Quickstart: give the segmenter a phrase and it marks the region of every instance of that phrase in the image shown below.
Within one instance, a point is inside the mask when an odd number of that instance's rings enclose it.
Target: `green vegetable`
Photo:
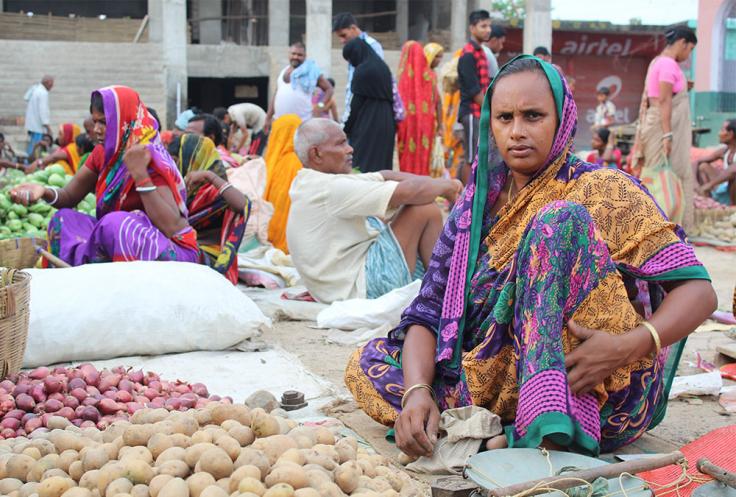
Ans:
[[[8,220],[18,220],[19,218],[18,214],[14,211],[12,209],[8,211],[7,216],[6,216]]]
[[[6,224],[6,225],[11,231],[16,232],[20,231],[22,228],[22,223],[20,220],[16,219],[10,219]]]
[[[56,174],[62,175],[62,176],[66,175],[66,172],[64,168],[61,164],[55,163],[45,168],[45,171],[47,171],[49,175]]]
[[[20,218],[26,216],[28,212],[26,207],[20,204],[13,204],[11,207],[12,212],[14,212]]]
[[[29,207],[29,212],[34,213],[45,214],[52,210],[51,206],[45,202],[39,202],[35,204],[34,204]]]
[[[48,178],[47,182],[49,186],[63,187],[66,185],[66,181],[64,177],[64,176],[61,175],[56,173],[52,173]]]
[[[27,219],[28,219],[28,223],[35,227],[36,228],[41,228],[44,220],[44,217],[40,214],[31,212],[28,216]]]

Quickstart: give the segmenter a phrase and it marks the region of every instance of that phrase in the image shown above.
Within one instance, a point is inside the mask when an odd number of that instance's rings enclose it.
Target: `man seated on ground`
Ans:
[[[720,146],[704,157],[695,165],[696,178],[699,184],[696,188],[697,193],[704,196],[711,196],[720,202],[727,205],[736,205],[736,119],[731,119],[724,122],[719,132],[719,138]],[[721,167],[714,165],[719,159],[723,159]]]
[[[23,165],[19,162],[14,150],[9,143],[5,141],[4,135],[0,132],[0,169],[4,169],[6,168],[23,170]]]
[[[296,176],[290,190],[291,206],[287,227],[287,241],[293,261],[311,295],[320,302],[328,303],[351,298],[376,298],[396,288],[404,286],[423,273],[429,262],[433,248],[443,226],[441,211],[434,202],[439,195],[453,203],[462,190],[462,184],[456,180],[435,179],[387,170],[364,174],[352,174],[352,148],[340,126],[330,119],[316,118],[299,125],[294,140],[295,151],[304,167]]]

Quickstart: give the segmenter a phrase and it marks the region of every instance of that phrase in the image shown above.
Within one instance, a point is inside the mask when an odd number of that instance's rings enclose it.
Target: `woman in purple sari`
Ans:
[[[353,354],[346,371],[346,383],[361,408],[374,419],[395,429],[396,446],[411,456],[431,455],[436,441],[440,410],[474,404],[487,408],[502,418],[506,433],[488,441],[487,448],[547,446],[594,454],[615,449],[637,438],[663,416],[669,387],[666,361],[678,358],[671,346],[688,336],[716,307],[716,298],[707,274],[678,227],[668,221],[646,190],[627,174],[580,161],[571,152],[577,119],[576,106],[564,79],[554,67],[532,56],[519,56],[504,67],[490,85],[483,104],[478,158],[463,199],[455,206],[436,245],[418,296],[404,313],[400,325],[387,336],[370,342]],[[642,310],[652,294],[661,295],[661,290],[668,292],[654,312]]]
[[[158,132],[158,125],[133,89],[122,86],[111,86],[96,91],[92,94],[90,110],[95,126],[95,132],[103,143],[97,146],[85,164],[63,189],[50,188],[35,184],[20,185],[11,191],[11,200],[28,205],[43,200],[59,209],[48,226],[49,249],[55,255],[73,266],[94,262],[153,260],[199,262],[196,233],[187,223],[186,192],[184,182],[175,164],[162,145]],[[95,192],[97,200],[96,219],[73,209],[89,192]]]

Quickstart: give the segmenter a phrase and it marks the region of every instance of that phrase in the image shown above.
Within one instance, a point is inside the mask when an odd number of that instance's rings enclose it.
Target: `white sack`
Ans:
[[[697,395],[695,396],[708,395],[716,396],[720,393],[723,383],[720,371],[716,370],[711,372],[686,376],[678,376],[674,378],[669,395],[669,400],[685,395]]]
[[[97,360],[124,356],[153,355],[201,350],[224,350],[234,346],[246,339],[260,335],[262,330],[270,326],[270,321],[252,301],[220,274],[203,265],[174,262],[127,262],[123,263],[92,264],[65,269],[27,270],[31,275],[30,329],[23,367],[34,367],[68,361]]]
[[[374,329],[388,324],[392,327],[398,325],[403,311],[413,300],[418,294],[421,284],[421,280],[417,280],[401,288],[396,289],[376,299],[353,299],[335,302],[326,309],[320,312],[317,317],[317,324],[319,328],[335,328],[343,330],[355,330],[363,328]]]

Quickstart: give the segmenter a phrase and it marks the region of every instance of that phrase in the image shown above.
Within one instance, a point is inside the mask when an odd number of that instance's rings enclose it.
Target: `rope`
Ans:
[[[629,492],[636,492],[649,489],[658,497],[668,496],[674,492],[676,496],[681,497],[680,490],[694,483],[708,483],[712,478],[691,475],[687,473],[688,465],[686,460],[677,464],[681,467],[682,472],[678,478],[672,482],[662,485],[647,481],[626,472],[619,475],[618,479],[620,490],[603,493],[596,492],[595,484],[578,478],[561,476],[553,481],[538,484],[526,490],[507,497],[526,497],[543,492],[558,492],[567,497],[577,497],[581,495],[588,497],[613,497],[618,496],[629,497]],[[471,469],[498,488],[506,486],[495,479],[468,461],[463,471],[463,476],[467,477],[466,470]],[[549,468],[550,476],[556,476],[549,452],[544,448],[539,447],[540,453],[544,456]],[[580,482],[579,486],[564,490],[559,490],[552,486],[567,481]],[[626,489],[624,485],[624,477],[640,480],[643,484]],[[587,490],[587,494],[582,494],[581,490]],[[580,486],[588,488],[580,490]],[[574,490],[573,495],[568,493]],[[565,467],[561,471],[569,469]]]

